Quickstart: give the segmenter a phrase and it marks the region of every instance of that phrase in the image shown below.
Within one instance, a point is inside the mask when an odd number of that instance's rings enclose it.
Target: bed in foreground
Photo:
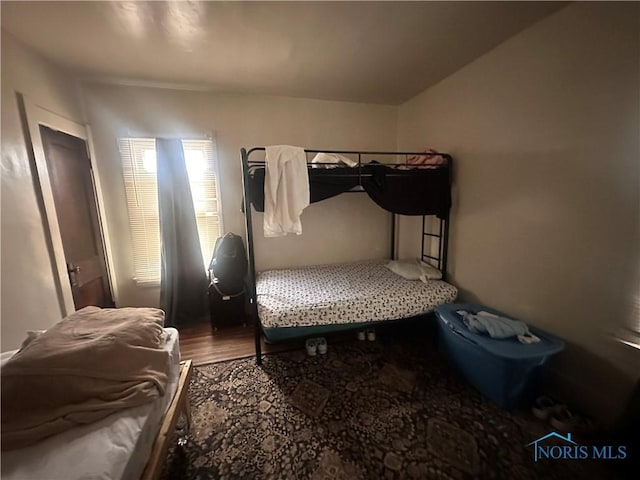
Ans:
[[[191,371],[191,361],[181,362],[180,357],[178,331],[172,328],[160,329],[160,339],[158,353],[165,355],[168,360],[166,385],[163,393],[151,401],[134,407],[118,410],[99,420],[85,424],[80,424],[23,447],[7,450],[3,444],[2,461],[2,479],[106,479],[112,480],[133,479],[153,479],[159,476],[165,459],[170,435],[174,429],[179,415],[183,414],[188,424],[191,419],[187,392]],[[2,363],[3,371],[11,359],[18,351],[2,353]]]

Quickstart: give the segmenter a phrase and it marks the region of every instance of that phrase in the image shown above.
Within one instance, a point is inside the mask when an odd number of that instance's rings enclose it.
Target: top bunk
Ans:
[[[382,208],[395,214],[408,215],[435,215],[442,219],[447,217],[451,204],[452,157],[448,154],[431,150],[420,152],[389,152],[322,150],[305,149],[311,203],[319,202],[346,192],[366,192],[372,200]],[[264,184],[266,168],[265,152],[267,147],[255,147],[248,150],[241,149],[245,183],[244,187],[248,202],[259,212],[264,212]]]

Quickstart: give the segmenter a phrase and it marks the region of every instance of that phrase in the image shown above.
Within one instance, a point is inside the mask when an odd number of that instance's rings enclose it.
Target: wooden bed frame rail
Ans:
[[[184,414],[187,424],[187,431],[191,424],[191,411],[188,393],[188,389],[192,373],[192,360],[187,360],[181,362],[178,384],[176,391],[167,411],[160,429],[153,446],[148,462],[142,475],[140,480],[157,480],[161,473],[167,457],[169,442],[175,429],[180,414]]]

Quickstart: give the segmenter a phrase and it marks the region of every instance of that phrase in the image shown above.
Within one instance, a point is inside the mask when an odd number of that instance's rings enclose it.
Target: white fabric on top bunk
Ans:
[[[171,369],[165,395],[148,404],[125,410],[88,425],[72,429],[51,437],[27,448],[2,452],[2,480],[64,480],[87,479],[122,480],[137,479],[141,476],[150,454],[163,417],[177,389],[180,369],[179,332],[173,328],[166,328],[166,342],[162,348],[170,352]],[[7,355],[2,354],[2,363],[9,359]]]
[[[338,167],[342,165],[346,165],[349,167],[354,167],[358,165],[358,162],[351,159],[343,155],[337,154],[331,154],[320,152],[311,160],[312,168],[333,168]]]
[[[302,212],[310,203],[310,191],[305,149],[298,147],[283,145],[266,147],[264,191],[264,212],[263,225],[265,237],[277,237],[292,233],[300,235],[302,231],[300,216]]]
[[[370,261],[299,268],[271,270],[259,273],[256,280],[258,311],[262,325],[267,328],[312,326],[389,320],[411,317],[432,311],[438,305],[454,301],[457,295],[457,289],[448,283],[438,280],[431,280],[426,283],[406,280],[385,267],[388,260],[370,260]]]

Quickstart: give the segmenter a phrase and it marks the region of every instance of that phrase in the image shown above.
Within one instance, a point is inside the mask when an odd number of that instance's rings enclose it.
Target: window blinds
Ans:
[[[132,242],[134,273],[134,279],[138,285],[157,285],[160,281],[160,241],[156,171],[155,138],[120,138],[118,142],[123,168],[123,174]],[[220,206],[215,169],[213,142],[209,140],[182,140],[183,147],[192,195],[204,266],[208,265],[216,239],[221,235]]]

